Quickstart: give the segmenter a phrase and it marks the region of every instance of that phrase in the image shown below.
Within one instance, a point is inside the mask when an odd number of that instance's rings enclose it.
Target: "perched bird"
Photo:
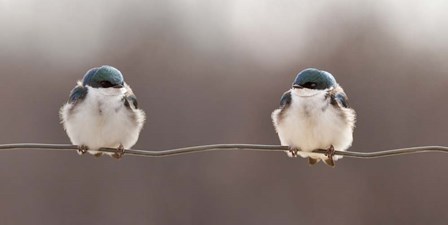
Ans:
[[[356,115],[354,110],[349,107],[347,96],[331,74],[325,71],[312,68],[308,68],[298,73],[293,83],[292,88],[283,94],[280,103],[280,108],[276,109],[271,115],[274,126],[278,134],[281,144],[290,147],[290,151],[287,152],[290,157],[295,157],[299,155],[304,158],[308,157],[309,164],[313,165],[322,160],[329,166],[335,166],[334,161],[343,157],[334,155],[334,150],[344,151],[351,146],[353,139],[353,132]],[[326,149],[328,154],[309,153],[318,149]]]
[[[60,117],[63,125],[73,145],[78,145],[78,153],[81,154],[88,152],[100,157],[103,153],[97,150],[102,147],[116,148],[116,153],[106,153],[118,159],[124,154],[124,149],[131,148],[137,141],[145,120],[145,115],[144,111],[138,108],[137,100],[130,87],[124,82],[124,78],[120,71],[113,67],[105,65],[100,67],[90,69],[84,76],[82,81],[79,81],[75,87],[71,92],[68,102],[60,108]]]

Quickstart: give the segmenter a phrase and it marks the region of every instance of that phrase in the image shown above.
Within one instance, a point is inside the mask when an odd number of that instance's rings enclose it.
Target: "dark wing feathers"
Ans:
[[[75,104],[79,101],[84,99],[86,97],[88,90],[86,87],[79,85],[78,85],[71,91],[68,102],[74,104]]]
[[[283,94],[280,101],[280,106],[283,107],[290,104],[291,102],[291,90],[289,90]]]
[[[124,104],[127,108],[132,109],[132,108],[134,109],[138,109],[138,104],[136,96],[133,94],[126,94],[124,97]]]
[[[337,93],[335,96],[336,101],[345,108],[349,108],[347,96],[343,93]]]
[[[331,100],[331,104],[335,105],[336,104],[340,106],[345,108],[349,108],[348,99],[346,95],[340,87],[338,87],[336,88],[331,90],[330,92]]]

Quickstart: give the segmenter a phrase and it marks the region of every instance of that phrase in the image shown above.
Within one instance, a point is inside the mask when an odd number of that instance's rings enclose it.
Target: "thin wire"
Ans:
[[[286,151],[289,149],[287,146],[271,145],[245,144],[217,144],[213,145],[207,145],[181,148],[165,150],[155,151],[129,149],[125,149],[125,154],[128,155],[148,157],[165,157],[193,153],[209,151],[234,150],[243,151]],[[395,149],[382,151],[370,152],[335,151],[335,155],[339,155],[347,157],[367,159],[402,155],[407,154],[433,152],[443,152],[448,153],[448,147],[440,146],[422,146],[420,147],[415,147]],[[76,150],[78,147],[74,145],[64,144],[52,144],[30,143],[16,143],[14,144],[0,144],[0,150],[27,149],[52,150]],[[102,148],[97,151],[113,153],[117,149],[109,148]],[[328,151],[323,149],[319,149],[312,152],[324,154]]]

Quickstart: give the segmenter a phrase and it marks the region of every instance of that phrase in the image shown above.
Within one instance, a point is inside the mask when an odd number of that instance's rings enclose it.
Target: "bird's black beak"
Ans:
[[[122,88],[125,86],[122,84],[118,84],[114,86],[112,87],[114,88]]]
[[[302,89],[303,87],[297,84],[294,84],[292,87],[295,89]]]

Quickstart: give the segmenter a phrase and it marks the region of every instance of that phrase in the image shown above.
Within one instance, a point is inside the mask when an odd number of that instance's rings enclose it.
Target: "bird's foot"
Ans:
[[[77,149],[77,153],[80,155],[82,155],[86,153],[87,153],[88,149],[89,148],[85,145],[79,145]]]
[[[330,166],[334,167],[335,165],[333,157],[335,154],[335,150],[333,145],[331,145],[330,148],[328,148],[325,154],[325,155],[329,158],[324,160],[325,164],[329,165]]]
[[[332,158],[335,154],[335,150],[333,145],[331,145],[327,150],[325,154],[325,156],[329,156],[327,157]]]
[[[111,156],[117,159],[120,159],[124,154],[124,150],[125,150],[123,145],[121,143],[118,148],[117,148],[115,153]]]
[[[99,153],[95,153],[94,156],[96,157],[100,157],[104,154],[100,152]]]
[[[291,147],[290,148],[287,152],[288,156],[294,158],[296,158],[298,156],[298,152],[299,150],[297,148]]]

